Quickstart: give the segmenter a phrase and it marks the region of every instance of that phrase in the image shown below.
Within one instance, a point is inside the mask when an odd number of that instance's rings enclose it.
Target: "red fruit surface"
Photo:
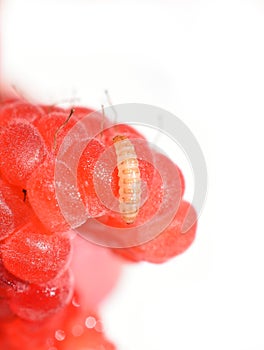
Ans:
[[[3,264],[1,257],[0,259],[0,299],[3,298],[8,298],[8,297],[10,293],[18,290],[24,287],[27,282],[25,282],[19,279],[8,271]]]
[[[13,120],[18,119],[24,120],[29,122],[33,122],[45,114],[42,108],[38,106],[25,102],[21,100],[16,100],[12,101],[12,99],[10,102],[0,106],[0,128],[5,125],[9,122]]]
[[[178,210],[171,224],[158,236],[152,240],[144,244],[130,248],[118,249],[113,249],[114,253],[118,254],[131,261],[147,261],[153,263],[162,263],[184,252],[192,243],[195,237],[197,225],[197,221],[184,233],[181,231],[185,231],[184,227],[188,228],[188,223],[194,221],[192,220],[197,219],[195,210],[188,202],[182,201]]]
[[[55,331],[54,327],[56,326],[51,323],[53,316],[46,320],[35,322],[30,322],[22,319],[16,316],[14,319],[9,322],[2,322],[1,327],[2,332],[0,339],[0,349],[7,350],[31,350],[35,349],[40,350],[48,350],[52,349],[50,344],[53,339]]]
[[[71,244],[69,239],[66,235],[56,234],[49,235],[47,231],[44,231],[43,227],[34,223],[29,223],[18,230],[5,240],[5,241],[0,247],[3,263],[6,269],[11,273],[22,280],[37,284],[42,284],[54,278],[59,274],[66,270],[69,261],[71,250]]]
[[[11,210],[8,206],[3,200],[1,194],[0,197],[0,240],[1,240],[7,237],[13,232],[15,227],[14,222],[14,218],[13,214]]]
[[[28,206],[24,202],[22,198],[23,194],[21,189],[15,187],[8,184],[1,179],[0,180],[0,241],[6,238],[11,234],[17,229],[26,223],[30,216],[31,212]]]
[[[97,217],[103,215],[107,210],[98,197],[95,190],[94,183],[94,169],[98,159],[104,150],[104,146],[98,140],[94,139],[88,143],[82,154],[78,164],[77,174],[77,182],[81,197],[87,211],[88,216],[93,217]]]
[[[70,271],[66,271],[63,275],[52,280],[43,285],[29,284],[25,284],[24,287],[9,293],[10,298],[9,303],[11,310],[18,316],[23,319],[30,321],[39,321],[49,317],[65,307],[70,301],[73,295],[73,277]]]
[[[67,231],[70,227],[68,223],[65,220],[61,212],[57,199],[56,199],[54,178],[55,176],[55,157],[48,156],[44,162],[33,172],[27,183],[28,195],[29,201],[35,213],[46,228],[52,232],[62,232]]]
[[[7,293],[7,289],[11,287],[6,279],[6,270],[3,265],[0,259],[0,301],[2,298],[6,298]]]
[[[46,344],[45,346],[46,340],[45,336],[42,332],[38,332],[35,330],[34,323],[22,320],[20,318],[16,317],[9,322],[1,322],[0,343],[0,349],[7,350],[21,350],[19,349],[28,350],[36,349],[41,350],[49,350],[49,346],[48,348]]]
[[[27,122],[19,121],[15,122],[11,122],[0,131],[0,152],[1,156],[0,161],[0,171],[5,179],[12,184],[26,188],[26,183],[32,172],[44,161],[46,154],[46,148],[43,140],[37,129],[32,125]]]
[[[92,113],[93,111],[89,109],[80,107],[74,107],[71,109],[63,109],[56,107],[51,109],[48,113],[41,118],[37,120],[34,124],[37,128],[43,137],[50,152],[51,151],[58,152],[59,148],[62,143],[64,138],[71,129],[76,123]],[[91,118],[91,125],[89,125],[89,120],[86,119],[85,125],[80,125],[80,132],[85,136],[85,128],[92,127],[94,122],[98,122],[96,123],[99,124],[98,130],[100,127],[102,118],[99,114],[97,118]],[[73,108],[74,111],[69,120],[67,120]],[[78,142],[82,138],[79,134]]]
[[[59,146],[65,136],[69,130],[76,122],[71,118],[65,126],[57,133],[56,140],[56,145],[55,144],[55,135],[57,131],[63,124],[67,120],[69,113],[65,111],[60,112],[52,112],[47,115],[43,116],[41,119],[37,120],[34,124],[37,128],[45,141],[49,151],[52,151],[55,146]]]
[[[0,328],[1,326],[1,322],[8,322],[16,317],[15,316],[15,315],[10,308],[8,301],[9,300],[0,297]],[[2,350],[1,345],[1,341],[0,343],[0,347]]]

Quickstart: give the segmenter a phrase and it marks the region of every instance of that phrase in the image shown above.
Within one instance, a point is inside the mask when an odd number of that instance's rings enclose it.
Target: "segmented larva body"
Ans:
[[[122,215],[123,220],[128,224],[133,223],[137,217],[140,205],[141,193],[141,180],[139,166],[135,149],[133,145],[129,139],[125,136],[118,135],[113,138],[113,140],[117,157],[118,172],[119,182],[119,208]]]

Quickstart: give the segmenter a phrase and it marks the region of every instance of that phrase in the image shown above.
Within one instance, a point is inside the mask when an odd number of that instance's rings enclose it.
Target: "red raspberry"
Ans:
[[[197,225],[197,221],[184,233],[182,233],[183,228],[187,226],[188,222],[192,222],[196,217],[196,213],[193,207],[187,201],[182,201],[180,206],[172,222],[159,236],[144,244],[130,248],[114,249],[113,250],[116,254],[120,255],[129,260],[134,261],[147,261],[153,263],[162,263],[184,252],[192,243],[195,237]]]
[[[77,122],[81,120],[85,117],[90,115],[93,111],[89,109],[80,107],[74,107],[71,109],[62,109],[57,107],[54,109],[53,107],[48,114],[37,120],[34,124],[37,128],[43,137],[49,150],[57,153],[62,143],[64,138],[70,130]],[[100,130],[101,125],[102,121],[102,117],[98,114],[98,116],[96,117],[85,119],[84,124],[80,124],[79,130],[82,132],[84,138],[86,135],[85,128],[89,128],[94,127],[94,123],[98,124],[97,125],[97,130]],[[79,134],[78,142],[82,138]],[[71,117],[70,115],[73,110]]]
[[[0,300],[3,296],[3,298],[8,298],[10,294],[10,293],[14,293],[14,291],[21,290],[25,288],[25,287],[28,283],[19,279],[12,274],[5,268],[3,264],[2,259],[0,259]]]
[[[46,154],[46,148],[43,140],[37,129],[32,125],[27,122],[21,121],[11,122],[1,130],[0,137],[0,152],[1,156],[0,163],[0,171],[7,181],[15,185],[26,188],[26,182],[33,171],[44,161]]]
[[[4,299],[0,298],[0,324],[1,326],[1,322],[11,322],[9,321],[15,318],[15,315],[10,308],[9,304],[7,300],[8,299]],[[0,341],[0,345],[1,347],[1,343]],[[2,347],[1,348],[2,350]]]
[[[12,100],[8,103],[3,104],[5,105],[0,106],[0,127],[5,125],[9,122],[15,119],[21,119],[25,121],[32,122],[44,115],[44,112],[42,108],[20,100],[16,100],[12,101]]]
[[[91,130],[96,130],[97,136],[89,143],[81,156],[77,172],[78,189],[89,216],[104,215],[98,220],[112,227],[128,227],[120,215],[106,208],[97,195],[94,180],[101,178],[103,186],[110,185],[115,198],[119,197],[117,166],[111,173],[108,162],[100,164],[96,163],[103,152],[113,145],[113,138],[117,135],[144,141],[144,137],[133,128],[125,124],[109,127],[109,121],[98,114],[85,118],[92,110],[75,106],[75,112],[66,124],[70,111],[52,106],[38,107],[19,101],[0,104],[0,151],[2,158],[0,165],[2,175],[12,183],[27,189],[27,197],[38,217],[47,229],[35,219],[24,226],[24,217],[28,221],[32,215],[27,204],[23,203],[22,189],[6,189],[7,184],[1,182],[0,197],[0,237],[3,241],[0,245],[0,251],[3,261],[0,265],[0,315],[10,322],[1,322],[0,339],[0,348],[12,350],[55,349],[62,350],[88,348],[96,350],[114,350],[115,346],[105,339],[97,314],[87,312],[87,306],[96,306],[112,286],[118,275],[119,269],[112,266],[106,255],[107,249],[93,246],[77,237],[79,244],[72,263],[76,277],[76,288],[80,294],[80,308],[73,304],[66,305],[72,294],[72,280],[66,271],[69,261],[71,246],[68,236],[58,233],[69,229],[69,224],[65,221],[56,198],[54,181],[55,156],[60,150],[66,158],[70,159],[72,148],[80,141],[88,141]],[[191,244],[195,236],[196,223],[183,235],[182,228],[186,214],[190,210],[187,220],[196,218],[196,214],[192,206],[181,199],[184,191],[184,182],[182,174],[172,162],[164,156],[153,153],[160,165],[171,170],[165,184],[153,165],[143,157],[149,152],[147,159],[152,159],[152,153],[147,143],[143,143],[136,148],[142,182],[146,184],[148,197],[132,226],[142,225],[158,213],[155,224],[167,217],[165,212],[179,200],[180,206],[172,222],[161,234],[151,241],[131,248],[113,249],[115,253],[133,261],[147,261],[155,263],[161,263],[185,251]],[[71,187],[66,185],[64,191],[69,210],[68,214],[78,218],[72,195]],[[64,138],[73,126],[82,119],[78,126],[81,132],[78,138],[63,142]],[[171,180],[177,170],[180,178],[179,188],[173,189]],[[164,198],[169,191],[174,191],[174,200],[168,201],[160,213]],[[75,175],[65,165],[62,175],[66,180]],[[39,321],[49,316],[49,322],[28,322],[21,320]],[[96,261],[96,276],[89,266]],[[80,263],[88,266],[84,273],[80,268]],[[88,284],[91,279],[95,287],[90,290]],[[15,317],[7,304],[7,299],[11,308],[19,317]],[[50,153],[47,158],[46,146]],[[20,131],[15,130],[19,124]]]
[[[0,246],[3,262],[7,270],[17,277],[23,280],[31,283],[40,284],[44,283],[54,278],[59,274],[66,270],[69,261],[71,250],[71,244],[68,237],[64,235],[56,234],[49,235],[47,231],[44,231],[43,227],[34,223],[29,223],[18,230],[12,235]]]
[[[80,158],[78,166],[77,173],[78,188],[80,192],[82,200],[85,206],[87,213],[90,217],[97,217],[103,215],[107,210],[98,197],[95,190],[94,183],[94,169],[98,160],[98,159],[104,150],[104,146],[97,140],[93,138],[88,144],[84,150]]]
[[[55,186],[54,182],[55,172],[55,158],[52,156],[48,156],[44,162],[33,172],[27,183],[27,192],[30,203],[35,213],[46,228],[52,232],[63,232],[69,230],[70,228],[69,224],[65,220],[61,213],[61,212],[55,193]]]
[[[55,136],[58,129],[64,124],[70,114],[64,110],[60,112],[53,112],[46,115],[39,119],[34,124],[37,128],[41,134],[50,152],[53,151],[55,146],[59,146],[64,138],[71,128],[76,122],[71,118],[68,122],[60,131],[56,136]],[[57,150],[58,152],[58,147]],[[55,138],[56,137],[56,141]]]
[[[11,234],[17,229],[26,223],[29,218],[32,214],[28,206],[24,203],[22,198],[23,194],[21,190],[4,182],[4,181],[0,179],[0,241],[6,238]]]
[[[63,275],[46,283],[41,285],[31,284],[24,284],[23,288],[18,289],[9,293],[10,298],[9,300],[9,304],[12,311],[21,318],[30,321],[39,321],[49,317],[65,307],[71,300],[73,293],[73,278],[70,272],[66,271]]]

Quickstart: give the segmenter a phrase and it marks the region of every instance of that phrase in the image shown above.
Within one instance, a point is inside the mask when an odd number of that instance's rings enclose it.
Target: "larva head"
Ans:
[[[113,139],[113,141],[114,143],[125,140],[126,138],[127,140],[127,137],[122,135],[116,135]]]

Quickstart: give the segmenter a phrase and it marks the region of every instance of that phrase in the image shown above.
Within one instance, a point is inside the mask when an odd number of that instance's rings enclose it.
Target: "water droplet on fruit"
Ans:
[[[61,341],[63,341],[65,339],[66,335],[64,331],[62,330],[58,330],[55,332],[55,336],[56,340]]]
[[[72,305],[77,308],[81,307],[80,306],[80,302],[79,304],[77,297],[75,295],[72,300]]]
[[[85,322],[85,326],[90,329],[94,328],[96,325],[96,319],[94,317],[90,316],[88,317],[87,317]]]
[[[103,323],[99,320],[98,320],[95,327],[95,330],[100,333],[103,332]]]

